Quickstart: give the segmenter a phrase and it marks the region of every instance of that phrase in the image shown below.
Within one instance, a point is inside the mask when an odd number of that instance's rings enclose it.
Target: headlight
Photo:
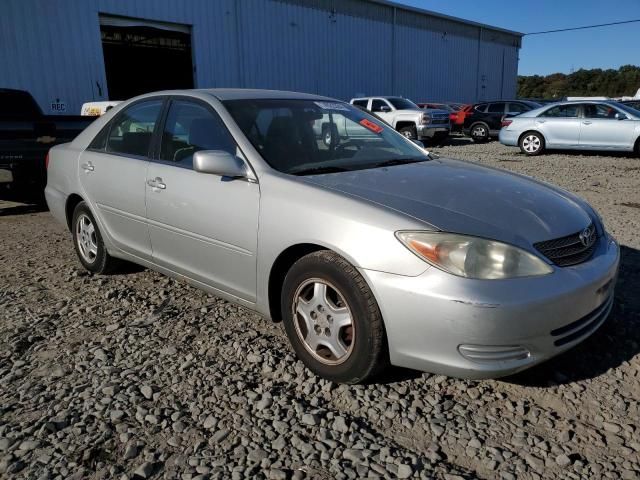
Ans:
[[[431,116],[425,113],[423,113],[421,119],[421,124],[428,124],[430,120]]]
[[[502,279],[520,277],[545,275],[553,272],[552,268],[542,260],[534,255],[514,246],[491,240],[463,235],[440,232],[401,231],[396,233],[397,238],[410,250],[424,260],[437,268],[458,276],[477,279]]]

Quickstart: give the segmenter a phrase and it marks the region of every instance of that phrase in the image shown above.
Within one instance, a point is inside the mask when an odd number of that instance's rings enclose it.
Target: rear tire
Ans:
[[[640,136],[636,141],[634,151],[636,157],[640,158]]]
[[[541,133],[535,132],[527,132],[521,136],[519,141],[519,145],[521,152],[528,156],[535,156],[539,155],[543,153],[545,149],[545,142],[544,138]]]
[[[285,330],[293,349],[300,360],[317,375],[331,381],[350,384],[361,383],[380,373],[388,364],[387,342],[382,318],[377,302],[361,274],[342,257],[332,251],[324,250],[312,253],[301,258],[292,266],[285,278],[281,294],[281,306]]]
[[[403,134],[405,137],[411,140],[416,140],[417,138],[417,134],[416,127],[414,126],[406,126],[399,129],[399,133]]]
[[[487,124],[483,123],[476,123],[471,126],[470,131],[470,135],[474,142],[481,143],[487,142],[490,138],[490,130]]]
[[[72,224],[72,229],[74,246],[78,257],[85,269],[93,273],[100,274],[104,274],[113,271],[119,262],[108,254],[97,224],[86,202],[82,201],[74,209]]]

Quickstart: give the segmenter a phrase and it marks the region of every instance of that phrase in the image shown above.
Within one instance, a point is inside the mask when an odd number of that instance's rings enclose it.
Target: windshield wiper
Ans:
[[[375,164],[374,167],[383,167],[415,163],[426,161],[430,160],[430,158],[422,158],[418,159],[414,158],[394,158],[396,159],[391,159]]]
[[[319,167],[314,167],[293,171],[287,172],[294,175],[308,175],[329,173],[333,173],[344,172],[349,171],[349,169],[343,167],[333,166],[323,166]]]

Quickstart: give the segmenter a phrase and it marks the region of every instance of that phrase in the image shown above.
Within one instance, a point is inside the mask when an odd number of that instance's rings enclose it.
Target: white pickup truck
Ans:
[[[448,137],[451,128],[450,124],[449,111],[434,109],[422,109],[408,99],[390,96],[384,97],[363,97],[351,99],[350,104],[370,110],[408,138],[425,142],[439,142]]]

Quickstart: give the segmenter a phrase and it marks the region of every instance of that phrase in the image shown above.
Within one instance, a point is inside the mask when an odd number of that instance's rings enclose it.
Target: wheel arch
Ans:
[[[84,200],[80,195],[73,193],[67,197],[65,205],[65,214],[67,226],[70,232],[72,228],[73,214],[75,209],[78,204]]]
[[[412,121],[398,121],[395,126],[395,129],[399,131],[401,129],[405,127],[412,127],[417,130],[416,123]]]
[[[547,142],[546,138],[543,133],[538,130],[532,129],[528,129],[523,132],[523,133],[519,135],[518,140],[518,146],[519,146],[522,139],[525,135],[533,133],[537,134],[541,136],[544,142],[545,147],[547,143]]]
[[[322,250],[331,250],[328,248],[319,244],[309,243],[299,243],[288,247],[278,255],[272,265],[268,279],[268,303],[270,318],[275,322],[280,322],[282,319],[280,296],[285,277],[287,273],[296,261],[305,256],[311,253]]]

